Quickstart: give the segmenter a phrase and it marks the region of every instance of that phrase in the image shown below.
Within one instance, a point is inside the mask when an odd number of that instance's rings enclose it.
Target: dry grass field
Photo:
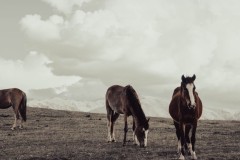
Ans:
[[[98,114],[66,111],[59,111],[47,109],[32,108],[28,107],[28,119],[24,130],[17,129],[14,131],[10,130],[13,120],[13,113],[11,109],[0,110],[0,160],[6,160],[18,159],[25,160],[59,160],[78,159],[82,160],[95,159],[99,160],[101,159],[110,160],[114,159],[135,160],[155,159],[154,160],[177,159],[177,142],[175,134],[175,130],[171,119],[159,118],[150,117],[150,130],[148,138],[148,144],[147,148],[141,148],[133,145],[131,141],[124,147],[122,146],[123,132],[123,116],[120,117],[116,124],[116,143],[107,143],[107,136],[106,115],[102,114]],[[220,159],[240,159],[240,121],[212,121],[200,120],[197,132],[196,152],[199,159],[219,160]],[[132,132],[130,128],[128,134],[128,139],[132,141]],[[128,122],[131,123],[131,117]]]

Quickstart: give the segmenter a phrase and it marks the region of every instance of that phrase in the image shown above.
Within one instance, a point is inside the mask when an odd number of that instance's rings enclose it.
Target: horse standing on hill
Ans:
[[[196,78],[195,74],[191,77],[184,77],[184,75],[182,75],[182,79],[181,86],[176,88],[174,91],[169,107],[169,112],[174,121],[174,125],[176,129],[176,133],[178,140],[178,153],[180,154],[179,159],[184,159],[185,151],[185,149],[189,151],[192,157],[192,159],[197,159],[197,157],[195,151],[195,143],[196,137],[195,139],[197,125],[198,121],[202,114],[202,103],[197,92],[195,90],[196,88],[194,82]],[[189,134],[190,130],[192,130],[192,135],[190,141]]]
[[[22,121],[26,121],[26,108],[27,98],[25,93],[19,89],[15,88],[10,88],[12,89],[8,89],[0,90],[0,109],[6,109],[12,106],[14,111],[14,116],[15,118],[14,123],[11,129],[13,130],[16,128],[17,124],[17,120],[21,119],[20,118],[19,114],[20,114],[22,118],[20,124],[19,128],[22,129],[23,127],[22,123],[24,122]]]
[[[108,129],[108,141],[111,142],[115,142],[114,126],[115,122],[119,116],[120,114],[124,114],[124,123],[125,121],[124,133],[123,146],[127,145],[126,144],[126,135],[128,130],[127,117],[129,116],[133,116],[133,139],[137,145],[138,144],[141,147],[146,147],[147,145],[147,138],[149,126],[149,119],[146,119],[145,115],[142,109],[138,96],[136,92],[133,88],[132,86],[128,85],[124,87],[118,85],[114,85],[110,87],[109,87],[106,93],[106,105],[108,124],[107,123]]]

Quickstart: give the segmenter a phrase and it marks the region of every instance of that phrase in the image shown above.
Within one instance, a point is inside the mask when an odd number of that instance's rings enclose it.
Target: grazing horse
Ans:
[[[184,159],[185,152],[185,148],[188,152],[190,154],[192,159],[197,159],[197,157],[195,151],[195,137],[198,120],[201,117],[202,113],[202,103],[197,92],[195,91],[196,87],[195,86],[194,81],[196,78],[195,74],[191,77],[184,77],[184,75],[182,75],[182,79],[181,86],[176,88],[172,96],[172,99],[169,106],[169,112],[174,121],[174,125],[176,129],[176,133],[178,140],[178,153],[180,154],[179,159]],[[189,134],[190,130],[192,130],[191,140],[190,141]]]
[[[12,89],[8,89],[0,90],[0,109],[6,109],[12,106],[14,111],[14,116],[15,118],[14,123],[11,129],[13,130],[16,128],[17,124],[17,120],[21,119],[20,118],[19,114],[20,114],[22,118],[21,121],[19,128],[21,129],[23,128],[22,123],[24,121],[26,121],[26,108],[27,98],[25,93],[19,89],[15,88],[10,88]]]
[[[132,86],[128,85],[124,87],[118,85],[114,85],[110,87],[109,87],[106,93],[106,105],[108,124],[107,123],[108,129],[108,141],[111,142],[115,142],[114,126],[115,122],[119,116],[120,114],[124,114],[124,123],[125,121],[124,133],[123,146],[127,145],[126,144],[126,135],[128,130],[127,117],[129,116],[133,116],[133,139],[137,145],[138,144],[141,147],[146,147],[147,145],[147,138],[149,126],[149,119],[146,119],[145,115],[142,109],[138,96],[136,92],[133,88]]]

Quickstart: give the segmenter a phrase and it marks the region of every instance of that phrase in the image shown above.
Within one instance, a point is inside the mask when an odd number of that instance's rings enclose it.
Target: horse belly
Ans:
[[[120,114],[124,114],[124,111],[119,108],[115,108],[115,110],[114,111]]]
[[[120,114],[124,114],[124,112],[121,106],[120,108],[119,105],[115,104],[110,104],[111,109],[115,112]]]
[[[3,109],[9,108],[12,104],[11,103],[11,99],[9,95],[10,94],[3,93],[5,94],[1,93],[0,98],[0,108]]]
[[[169,109],[169,113],[173,120],[177,122],[179,122],[179,113],[178,115],[179,111],[178,108],[178,104],[177,104],[175,99],[174,99],[170,102]]]
[[[12,106],[10,103],[0,103],[0,109],[6,109]]]

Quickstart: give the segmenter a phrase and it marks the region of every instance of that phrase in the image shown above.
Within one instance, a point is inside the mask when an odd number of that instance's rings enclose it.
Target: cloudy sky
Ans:
[[[239,108],[240,80],[240,0],[234,0],[115,0],[24,0],[18,1],[14,0],[0,1],[0,16],[1,22],[0,51],[0,89],[18,87],[25,91],[30,99],[43,99],[59,97],[75,100],[90,100],[103,99],[107,88],[114,84],[126,85],[130,84],[136,89],[140,96],[147,96],[156,97],[161,100],[170,101],[173,89],[179,86],[182,74],[191,75],[196,74],[197,78],[195,83],[205,107],[226,108]]]

